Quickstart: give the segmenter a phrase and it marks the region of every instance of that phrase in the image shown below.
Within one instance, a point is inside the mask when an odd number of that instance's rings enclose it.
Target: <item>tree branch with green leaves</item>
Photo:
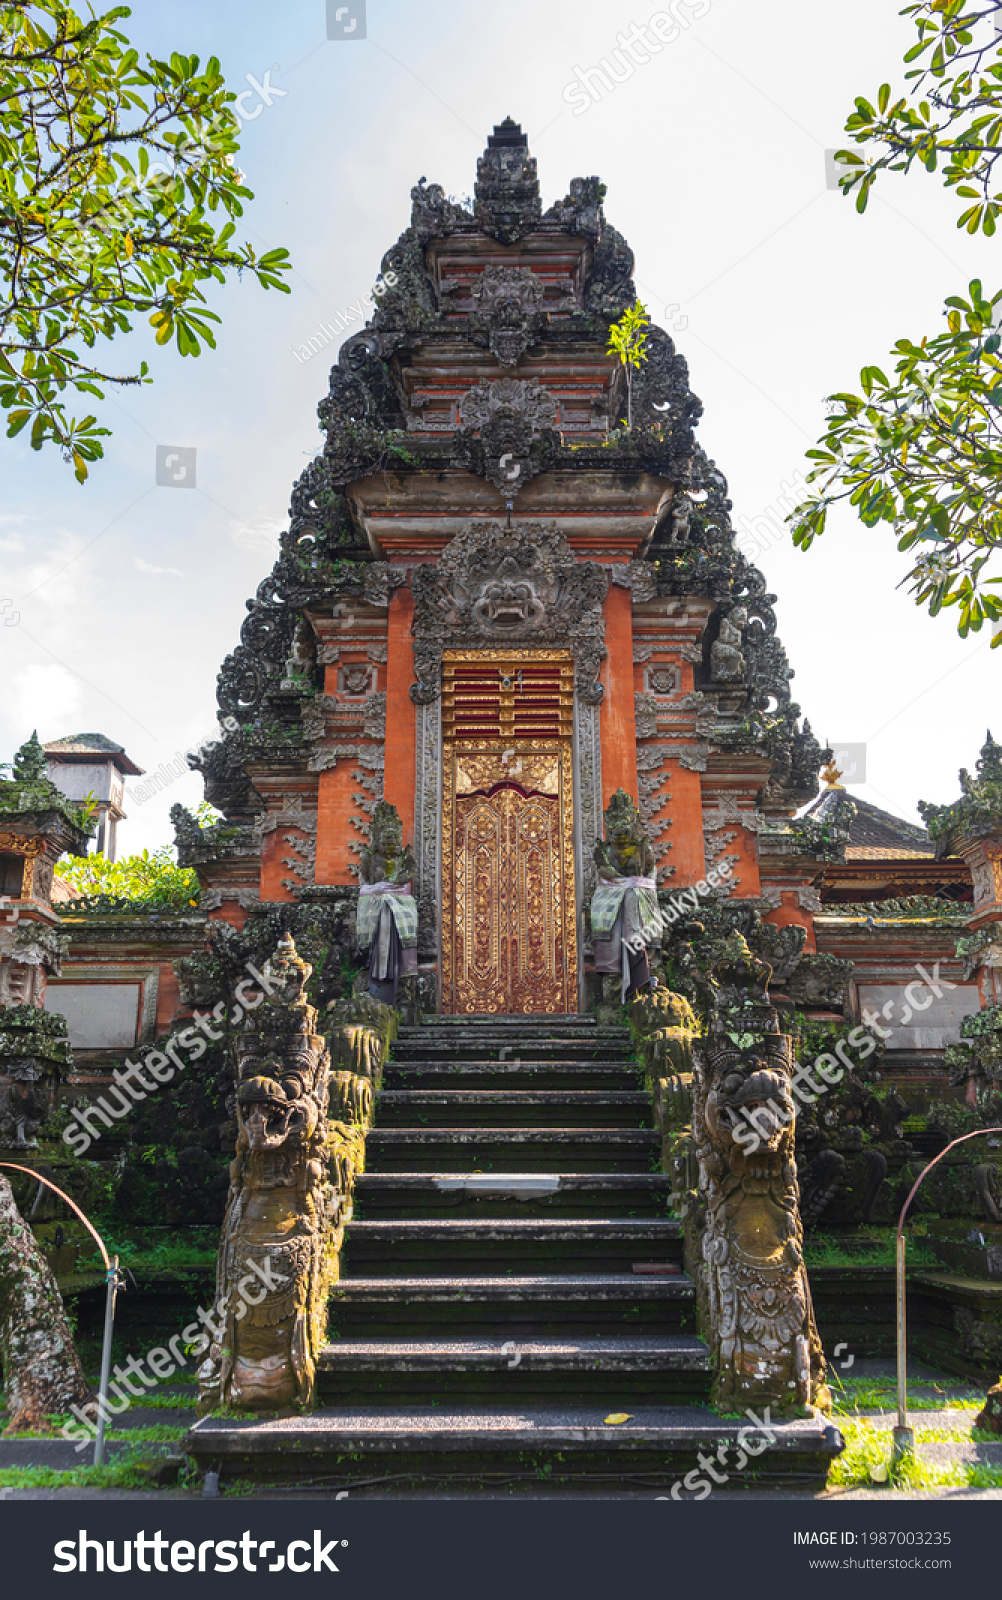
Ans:
[[[893,347],[891,377],[878,365],[865,366],[860,373],[860,392],[830,395],[826,434],[808,454],[811,492],[790,514],[794,543],[806,551],[825,530],[830,507],[847,500],[867,528],[887,523],[912,564],[902,581],[931,616],[953,607],[962,638],[991,624],[993,648],[1002,643],[1002,609],[992,565],[1002,540],[1002,371],[996,325],[1002,291],[989,298],[975,279],[967,294],[946,299],[946,331],[920,339],[900,338]],[[870,146],[865,156],[848,149],[835,152],[845,168],[839,184],[862,214],[881,172],[909,172],[917,164],[941,175],[963,203],[956,225],[973,235],[994,236],[1002,195],[995,187],[995,166],[1002,152],[1002,40],[991,25],[1002,23],[1002,0],[966,8],[961,0],[922,0],[899,13],[914,20],[918,38],[905,55],[907,92],[894,98],[890,85],[883,83],[873,101],[859,96],[844,128],[858,146]]]
[[[280,276],[289,270],[288,252],[277,248],[258,256],[250,244],[233,241],[243,201],[253,198],[235,164],[239,124],[217,60],[174,54],[165,62],[147,55],[145,67],[116,23],[132,14],[123,6],[84,21],[56,0],[16,0],[0,7],[0,398],[12,438],[30,424],[32,449],[55,443],[82,483],[110,431],[93,416],[68,416],[67,391],[104,398],[101,383],[133,385],[151,381],[145,360],[136,373],[109,373],[92,354],[98,339],[132,331],[132,316],[146,316],[160,345],[173,341],[182,356],[199,356],[203,343],[215,347],[212,325],[221,319],[208,308],[201,284],[247,270],[262,287],[290,292]]]
[[[872,146],[876,153],[863,156],[850,149],[836,151],[836,160],[849,169],[840,176],[840,187],[847,193],[855,192],[857,210],[863,213],[881,171],[909,172],[916,163],[931,173],[942,170],[944,185],[965,201],[956,226],[993,236],[1002,202],[1002,192],[995,189],[995,167],[1002,153],[1002,37],[989,31],[989,24],[1002,21],[1002,0],[972,7],[959,0],[924,0],[904,7],[900,15],[914,17],[919,39],[904,56],[904,63],[919,62],[904,76],[911,90],[893,99],[890,83],[882,84],[873,100],[859,96],[844,128],[857,144]]]
[[[886,521],[897,535],[898,549],[909,554],[913,564],[905,577],[917,602],[935,616],[946,607],[958,607],[958,630],[963,638],[988,624],[1002,624],[1002,601],[991,589],[1002,581],[985,570],[1002,544],[1002,361],[999,356],[1000,338],[993,325],[1002,290],[987,302],[976,279],[967,300],[952,295],[947,301],[948,331],[932,339],[896,341],[893,378],[874,365],[861,369],[861,393],[832,394],[826,436],[806,455],[815,463],[806,480],[818,486],[791,514],[794,544],[805,550],[825,531],[829,508],[847,499],[868,528]],[[1002,645],[1002,625],[991,646]]]

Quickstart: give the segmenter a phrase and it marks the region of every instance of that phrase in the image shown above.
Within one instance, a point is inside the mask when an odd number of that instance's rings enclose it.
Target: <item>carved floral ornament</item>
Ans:
[[[46,845],[45,837],[33,836],[25,836],[6,830],[0,830],[0,850],[22,855],[29,859],[33,859],[44,853]]]
[[[605,655],[603,603],[608,589],[606,574],[596,562],[580,562],[554,524],[474,521],[451,541],[438,563],[418,565],[410,578],[415,607],[413,630],[416,682],[410,690],[415,704],[429,704],[440,696],[441,660],[446,648],[490,648],[500,643],[570,648],[575,660],[577,694],[586,704],[599,704],[604,690],[596,680]]]

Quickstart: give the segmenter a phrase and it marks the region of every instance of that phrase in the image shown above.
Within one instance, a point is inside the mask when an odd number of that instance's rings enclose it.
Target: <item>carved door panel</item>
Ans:
[[[508,711],[500,705],[503,738],[458,737],[447,719],[443,769],[442,909],[443,913],[443,1009],[462,1014],[560,1014],[577,1009],[576,905],[574,879],[571,741],[560,737],[526,737],[516,723],[529,714],[539,723],[549,714],[543,690],[522,659],[524,691],[531,704]],[[520,662],[507,658],[487,665],[494,682],[507,682],[515,696]],[[478,696],[477,719],[498,715],[485,694]],[[517,719],[513,730],[503,727],[510,718]],[[463,656],[464,663],[483,657]]]
[[[519,787],[500,785],[485,793],[456,796],[453,952],[454,1011],[480,1013],[563,1013],[568,1007],[559,795],[525,794]]]

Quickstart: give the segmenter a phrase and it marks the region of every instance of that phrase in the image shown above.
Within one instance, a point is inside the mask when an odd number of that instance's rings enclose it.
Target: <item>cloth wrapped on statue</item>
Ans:
[[[591,901],[591,920],[595,951],[595,968],[597,972],[621,975],[621,999],[624,1003],[628,992],[651,981],[646,947],[658,938],[663,928],[663,919],[658,908],[656,879],[646,877],[625,877],[609,881],[600,880]]]
[[[369,992],[373,997],[392,1005],[396,1004],[399,976],[416,973],[418,912],[411,890],[411,883],[398,884],[385,880],[377,884],[361,884],[357,912],[357,941],[360,951],[369,953]]]

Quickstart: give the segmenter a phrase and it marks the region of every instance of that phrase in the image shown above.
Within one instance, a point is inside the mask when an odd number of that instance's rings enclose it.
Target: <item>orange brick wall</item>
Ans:
[[[156,1016],[156,1031],[158,1035],[168,1030],[181,1009],[179,985],[172,962],[160,962],[159,967],[159,977]]]
[[[796,892],[792,890],[781,891],[782,903],[778,909],[763,916],[762,920],[780,927],[793,923],[805,927],[807,936],[804,948],[806,953],[815,953],[817,946],[814,932],[813,915],[798,904]]]
[[[354,765],[352,758],[344,758],[334,769],[320,773],[318,797],[318,836],[315,879],[318,884],[349,885],[358,881],[350,872],[349,865],[358,863],[358,855],[348,850],[349,842],[362,843],[362,835],[350,820],[358,811],[352,797],[359,789],[351,775]]]
[[[410,688],[415,679],[411,628],[414,610],[413,596],[409,588],[399,588],[393,591],[389,607],[388,628],[387,701],[384,794],[386,801],[396,806],[403,826],[405,844],[413,842],[415,798],[416,728],[416,708],[410,698]]]
[[[677,762],[668,762],[666,769],[668,776],[666,787],[670,798],[660,815],[671,819],[673,825],[661,839],[667,838],[672,847],[662,865],[675,869],[663,886],[670,891],[694,885],[705,876],[704,838],[702,828],[702,801],[700,773],[681,767]]]
[[[612,795],[620,786],[637,802],[638,792],[637,783],[632,614],[632,596],[628,590],[611,584],[604,608],[605,613],[607,657],[600,676],[606,690],[600,711],[600,722],[603,804],[606,808]]]
[[[283,886],[281,879],[291,877],[291,869],[283,863],[281,856],[291,854],[284,836],[287,832],[295,837],[305,838],[301,830],[282,826],[263,836],[260,899],[264,901],[294,901],[295,896]]]

